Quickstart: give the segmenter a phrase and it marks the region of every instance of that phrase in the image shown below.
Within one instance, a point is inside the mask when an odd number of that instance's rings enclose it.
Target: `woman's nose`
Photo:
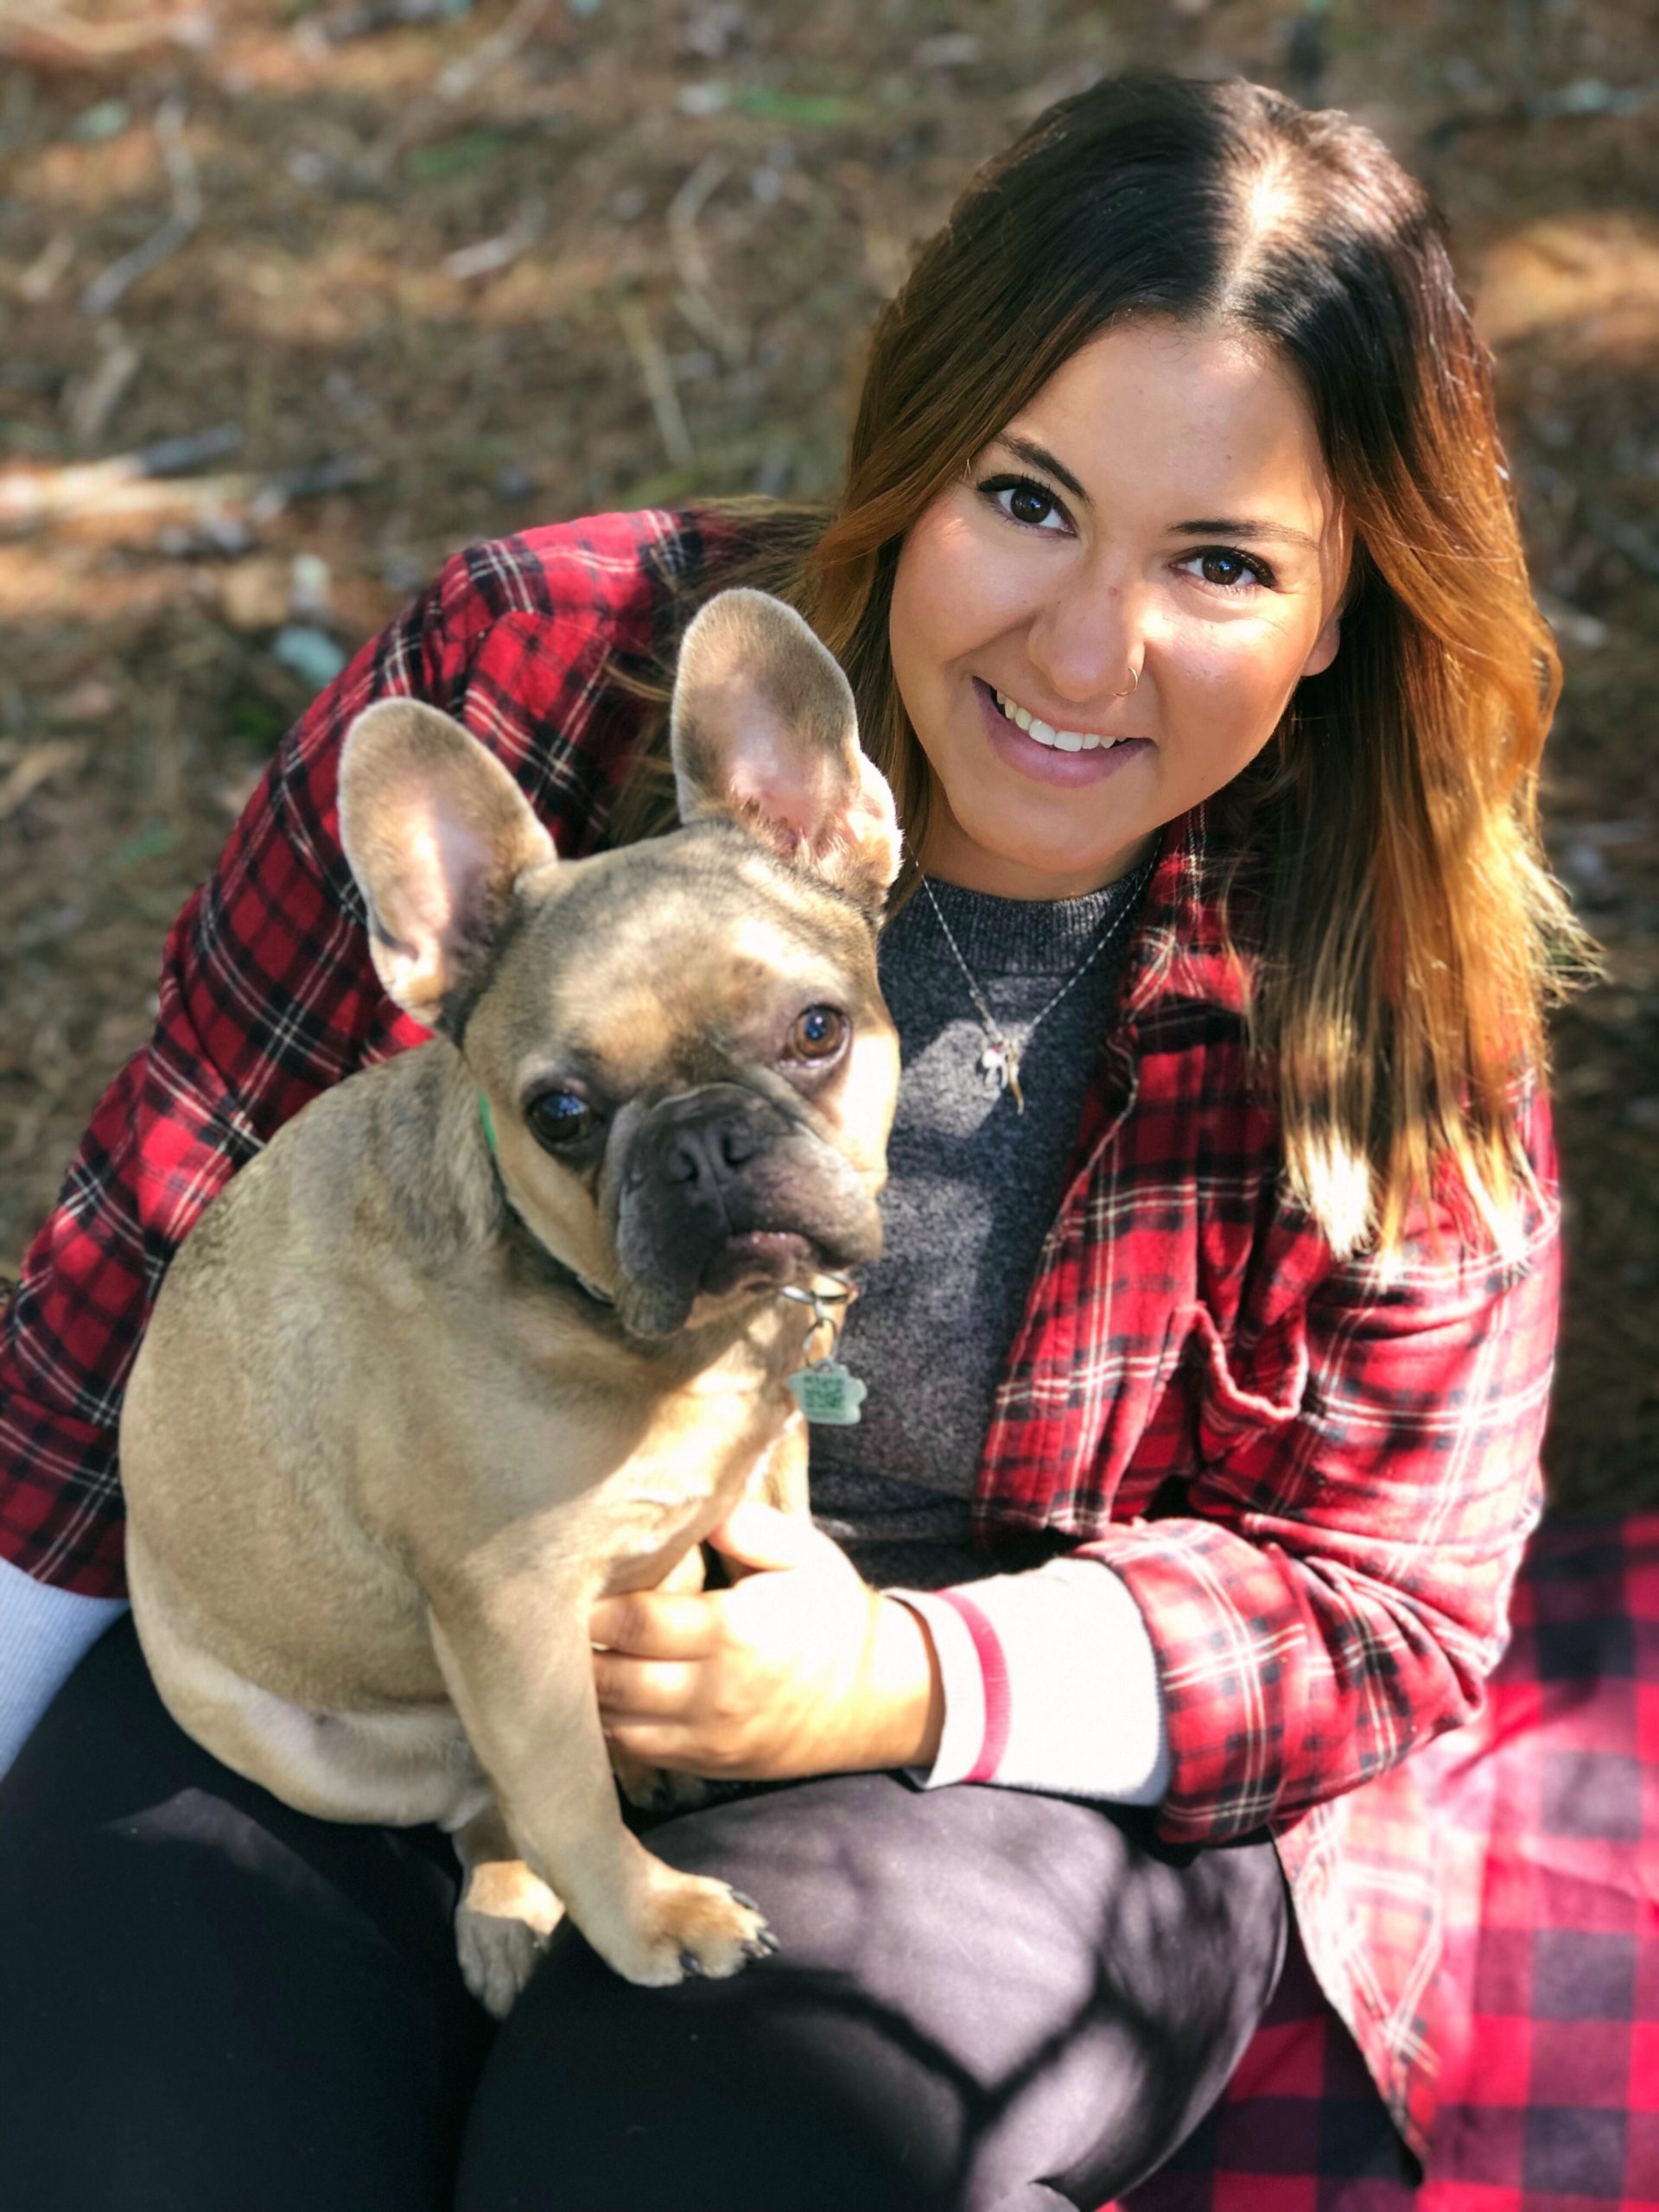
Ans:
[[[1078,705],[1101,704],[1129,688],[1130,671],[1139,669],[1145,650],[1141,595],[1134,580],[1121,572],[1104,573],[1091,563],[1048,596],[1030,626],[1027,649],[1033,664],[1057,697]]]

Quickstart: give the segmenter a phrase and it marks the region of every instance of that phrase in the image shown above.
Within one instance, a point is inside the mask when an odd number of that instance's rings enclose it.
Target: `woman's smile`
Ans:
[[[1130,760],[1150,749],[1149,741],[1129,735],[1054,728],[976,677],[971,679],[981,706],[988,740],[998,758],[1019,773],[1063,789],[1093,784],[1120,772]]]
[[[1347,537],[1302,389],[1269,351],[1228,329],[1159,320],[1116,326],[1079,349],[918,518],[905,537],[894,579],[889,630],[895,681],[933,779],[923,861],[932,874],[999,895],[1054,899],[1092,890],[1131,869],[1162,827],[1231,780],[1271,737],[1298,683],[1335,657]]]

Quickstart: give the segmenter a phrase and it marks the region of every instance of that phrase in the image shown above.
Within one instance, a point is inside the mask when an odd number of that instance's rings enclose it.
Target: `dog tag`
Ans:
[[[861,1418],[860,1408],[868,1393],[868,1385],[838,1362],[830,1358],[790,1375],[786,1380],[809,1423],[844,1426],[859,1424]]]

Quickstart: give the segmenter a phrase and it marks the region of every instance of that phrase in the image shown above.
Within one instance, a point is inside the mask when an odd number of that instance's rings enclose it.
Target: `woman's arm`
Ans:
[[[20,1282],[0,1319],[0,1555],[41,1581],[87,1596],[119,1597],[124,1590],[116,1434],[124,1383],[170,1255],[223,1183],[304,1103],[360,1061],[378,994],[359,926],[344,905],[341,865],[320,785],[349,718],[372,698],[402,690],[440,695],[447,684],[441,586],[361,652],[284,741],[240,818],[210,880],[187,904],[165,942],[154,1034],[114,1080],[95,1111],[54,1211],[25,1254]]]
[[[1509,1592],[1539,1505],[1538,1447],[1546,1414],[1558,1294],[1557,1214],[1548,1101],[1540,1096],[1528,1117],[1529,1151],[1541,1188],[1522,1258],[1512,1264],[1416,1240],[1391,1286],[1360,1262],[1328,1269],[1293,1321],[1303,1341],[1294,1401],[1253,1397],[1229,1376],[1216,1343],[1198,1427],[1206,1455],[1178,1514],[1117,1525],[1048,1567],[928,1594],[870,1592],[830,1539],[810,1534],[789,1560],[755,1560],[753,1537],[737,1551],[766,1570],[730,1593],[611,1601],[594,1615],[601,1699],[613,1735],[644,1758],[696,1772],[771,1777],[884,1764],[931,1764],[933,1782],[971,1780],[1160,1806],[1160,1824],[1173,1839],[1217,1842],[1351,1789],[1474,1711],[1506,1636]],[[926,1652],[888,1626],[880,1667],[869,1624],[905,1610],[926,1629]],[[931,1694],[925,1734],[914,1729],[925,1680]]]
[[[81,1596],[44,1584],[0,1558],[0,1777],[3,1776],[58,1688],[89,1647],[126,1608],[125,1600]]]
[[[1093,1795],[1123,1796],[1124,1762],[1148,1744],[1145,1668],[1126,1633],[1096,1671],[1092,1701],[1079,1675],[1090,1635],[1113,1638],[1116,1599],[1077,1585],[1091,1564],[1110,1569],[1144,1624],[1167,1756],[1157,1794],[1164,1833],[1185,1841],[1216,1842],[1339,1795],[1392,1765],[1419,1744],[1473,1715],[1507,1637],[1509,1594],[1541,1502],[1539,1448],[1547,1417],[1559,1298],[1558,1210],[1548,1099],[1541,1090],[1525,1117],[1526,1148],[1540,1187],[1527,1219],[1525,1253],[1512,1263],[1471,1254],[1449,1230],[1443,1256],[1419,1235],[1391,1285],[1361,1262],[1330,1268],[1292,1319],[1296,1389],[1275,1397],[1253,1395],[1230,1372],[1218,1340],[1209,1343],[1198,1425],[1204,1459],[1177,1513],[1111,1526],[1062,1562],[925,1599],[944,1658],[949,1721],[937,1777],[1076,1789],[1079,1760],[1093,1763]],[[1062,1749],[1051,1718],[1063,1699],[1070,1712]],[[937,1624],[940,1611],[972,1621],[974,1634]]]

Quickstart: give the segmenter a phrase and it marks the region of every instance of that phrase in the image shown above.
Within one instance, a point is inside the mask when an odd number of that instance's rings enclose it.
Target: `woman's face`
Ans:
[[[1297,683],[1334,658],[1349,543],[1305,397],[1268,347],[1235,334],[1151,320],[1115,327],[1077,353],[910,529],[899,553],[891,605],[890,646],[899,690],[934,776],[934,801],[922,861],[929,872],[972,888],[1027,899],[1079,895],[1135,867],[1160,826],[1230,781],[1268,741]]]

